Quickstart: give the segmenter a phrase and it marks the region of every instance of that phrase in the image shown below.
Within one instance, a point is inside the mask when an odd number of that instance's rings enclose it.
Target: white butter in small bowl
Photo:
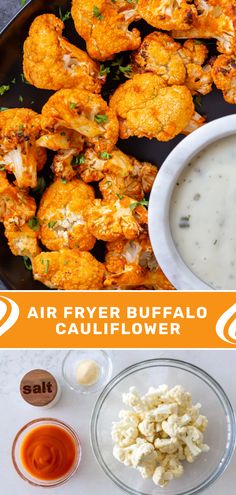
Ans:
[[[187,137],[173,150],[162,166],[154,184],[149,205],[149,228],[151,241],[156,258],[165,274],[177,289],[186,290],[236,290],[236,115],[231,115],[214,121],[204,126]]]

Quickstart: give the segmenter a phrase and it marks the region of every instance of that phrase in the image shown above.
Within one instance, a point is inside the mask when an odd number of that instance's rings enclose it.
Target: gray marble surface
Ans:
[[[20,10],[21,6],[21,0],[0,0],[0,30],[5,26],[16,13]],[[0,281],[0,290],[5,289],[5,285]],[[27,0],[28,4],[29,0]]]

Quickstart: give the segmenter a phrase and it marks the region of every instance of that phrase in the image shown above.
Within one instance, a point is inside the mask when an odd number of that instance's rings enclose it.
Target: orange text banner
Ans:
[[[58,292],[51,291],[27,292],[1,291],[0,296],[0,348],[128,348],[232,348],[236,348],[236,292],[117,292]]]

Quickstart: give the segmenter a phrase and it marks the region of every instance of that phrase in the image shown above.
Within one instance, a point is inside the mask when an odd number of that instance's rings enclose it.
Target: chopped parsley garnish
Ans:
[[[0,171],[4,171],[5,169],[5,165],[4,164],[0,164]]]
[[[99,8],[96,6],[94,6],[93,9],[93,15],[100,20],[102,20],[104,17],[101,12]]]
[[[125,66],[124,64],[123,66],[124,61],[124,57],[123,56],[119,56],[112,62],[111,66],[113,67],[117,67],[117,69],[114,76],[114,80],[119,80],[122,73],[125,77],[129,78],[132,72],[132,66],[129,64]]]
[[[83,154],[79,154],[79,155],[73,157],[72,162],[72,166],[80,165],[85,163],[85,156]]]
[[[125,196],[121,194],[117,194],[118,197],[121,201],[124,197]]]
[[[32,105],[35,103],[33,100],[29,103]]]
[[[57,222],[55,221],[50,221],[48,224],[48,228],[50,228],[50,229],[54,227],[55,226]]]
[[[74,102],[70,102],[70,104],[69,104],[71,109],[75,109],[77,104]]]
[[[16,78],[13,78],[11,81],[12,84],[15,84],[16,82]]]
[[[104,67],[106,66],[103,63],[101,64],[100,65],[99,75],[101,76],[105,76],[110,73],[110,67]]]
[[[144,199],[143,199],[139,201],[137,201],[135,202],[130,204],[130,209],[133,210],[138,206],[147,206],[148,208],[149,201]]]
[[[0,112],[7,110],[9,109],[6,107],[0,107]]]
[[[10,90],[10,85],[1,85],[0,88],[0,96],[4,95],[6,92]]]
[[[23,261],[26,269],[31,271],[32,270],[32,266],[30,258],[26,256],[23,256]]]
[[[40,176],[42,177],[38,177],[37,182],[37,186],[31,190],[34,191],[32,192],[39,194],[41,196],[44,191],[46,187],[46,183],[44,177]]]
[[[19,97],[19,101],[22,102],[24,101],[23,96],[21,94]]]
[[[111,157],[112,159],[112,155],[106,152],[101,152],[100,154],[100,158],[106,160],[110,159]]]
[[[66,11],[63,15],[62,10],[63,9],[59,8],[59,15],[60,19],[64,22],[70,19],[71,17],[71,13],[70,11]]]
[[[30,84],[25,77],[23,73],[20,74],[22,82],[26,84]]]
[[[130,65],[126,65],[128,66],[119,66],[119,71],[123,73],[123,74],[127,76],[128,74],[129,76],[132,71],[132,66]]]
[[[28,0],[21,0],[21,5],[22,7],[26,5],[26,1]]]
[[[201,43],[203,42],[197,39],[195,39],[194,42],[195,44],[199,45],[203,44]]]
[[[33,217],[28,221],[28,225],[32,230],[37,231],[38,231],[40,226],[38,218],[34,216],[35,217]]]
[[[64,178],[61,178],[61,181],[63,184],[67,184],[68,181]]]
[[[95,121],[99,124],[105,123],[108,119],[108,117],[106,115],[98,114],[95,117]]]
[[[46,260],[42,259],[41,262],[45,267],[45,273],[47,274],[49,270],[49,264],[50,264],[49,260]]]
[[[202,100],[200,95],[197,95],[193,96],[193,99],[195,106],[201,108],[202,104]]]

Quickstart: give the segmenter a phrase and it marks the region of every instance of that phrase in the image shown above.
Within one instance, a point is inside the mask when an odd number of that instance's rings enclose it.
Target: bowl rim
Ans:
[[[18,475],[25,481],[31,485],[38,487],[45,488],[54,488],[58,486],[62,485],[68,481],[75,473],[80,465],[82,454],[81,443],[79,437],[74,429],[64,421],[55,418],[49,417],[34,419],[28,422],[18,430],[17,434],[16,434],[12,444],[11,455],[12,462],[15,469]],[[51,422],[56,423],[60,427],[69,431],[74,440],[77,447],[77,454],[74,466],[72,470],[63,477],[65,478],[59,478],[58,480],[52,481],[49,485],[45,484],[47,480],[43,480],[35,478],[32,480],[28,478],[21,470],[16,459],[15,452],[18,440],[23,433],[30,427],[37,424],[42,423],[49,423]]]
[[[221,385],[207,372],[201,368],[186,361],[172,358],[154,358],[138,362],[127,367],[111,379],[98,398],[96,402],[92,413],[90,425],[90,440],[94,455],[100,467],[111,480],[121,489],[131,495],[148,495],[144,492],[138,491],[123,484],[112,472],[105,462],[99,448],[97,433],[97,427],[100,410],[113,387],[118,383],[135,371],[139,371],[150,367],[165,366],[178,368],[193,374],[205,382],[216,394],[226,414],[228,426],[228,435],[230,439],[226,444],[225,453],[223,461],[213,472],[208,478],[195,487],[189,490],[179,492],[175,495],[196,495],[212,485],[219,477],[221,477],[229,465],[235,450],[236,444],[236,416],[232,405],[227,395]]]
[[[148,222],[149,234],[154,254],[164,273],[177,290],[203,290],[207,291],[215,290],[193,273],[181,257],[174,243],[171,232],[169,218],[170,204],[175,185],[180,175],[194,156],[203,149],[217,140],[231,135],[236,132],[236,113],[211,121],[184,138],[171,152],[163,163],[155,179],[150,196],[148,212]]]

